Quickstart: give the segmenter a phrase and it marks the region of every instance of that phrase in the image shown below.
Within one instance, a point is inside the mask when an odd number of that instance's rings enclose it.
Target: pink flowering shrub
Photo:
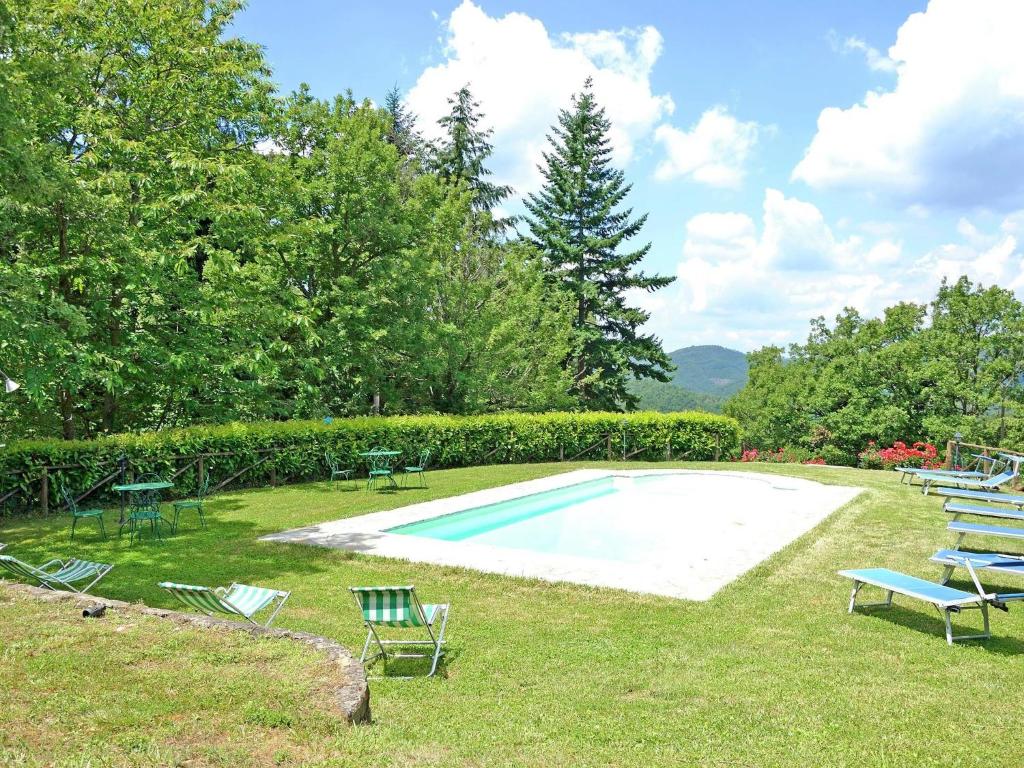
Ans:
[[[909,447],[903,441],[895,441],[891,447],[879,448],[874,441],[869,441],[868,446],[858,455],[860,467],[871,469],[883,469],[890,470],[898,466],[921,467],[930,469],[942,467],[942,462],[938,457],[937,448],[932,444],[919,441],[914,443]]]

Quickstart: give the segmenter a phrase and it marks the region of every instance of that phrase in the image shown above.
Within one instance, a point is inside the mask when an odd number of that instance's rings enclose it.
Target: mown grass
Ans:
[[[357,584],[414,582],[425,599],[452,602],[449,660],[442,678],[372,683],[373,726],[345,728],[299,709],[273,734],[305,748],[277,756],[283,764],[351,766],[646,766],[679,765],[737,766],[1018,766],[1022,736],[1017,692],[1024,677],[1024,613],[994,614],[995,639],[947,648],[938,614],[924,604],[901,601],[893,610],[846,616],[849,584],[834,574],[841,567],[885,565],[934,579],[940,570],[926,559],[949,540],[939,499],[899,486],[895,474],[815,467],[759,465],[753,469],[866,488],[864,493],[800,539],[703,603],[532,581],[256,540],[261,534],[587,466],[621,466],[601,463],[486,467],[430,473],[428,489],[385,494],[346,491],[320,484],[225,494],[211,502],[208,531],[186,527],[164,545],[82,537],[70,544],[67,519],[6,520],[0,530],[12,553],[32,562],[56,555],[76,555],[118,564],[97,592],[110,597],[174,607],[155,582],[167,578],[214,585],[239,580],[294,590],[278,624],[330,636],[357,650],[364,635],[346,587]],[[87,706],[51,717],[64,732],[68,765],[218,764],[218,757],[190,751],[182,742],[195,719],[172,720],[156,731],[130,718],[93,721]],[[182,680],[177,697],[185,712],[203,712],[203,722],[237,723],[246,704],[277,684],[256,677],[239,696],[203,694],[208,671],[181,647],[166,660]],[[19,759],[33,752],[37,730],[22,704],[0,706],[0,743]],[[76,666],[80,649],[72,642],[51,651],[56,669]],[[2,662],[19,670],[34,639],[26,634]],[[141,693],[144,709],[160,710],[167,692],[157,684]],[[45,678],[55,697],[74,696],[58,675]],[[111,686],[118,686],[117,637],[107,663]],[[15,688],[16,702],[43,695],[39,687]],[[157,751],[131,751],[110,746],[137,741]],[[257,742],[266,725],[249,724]],[[27,633],[32,617],[14,624]]]

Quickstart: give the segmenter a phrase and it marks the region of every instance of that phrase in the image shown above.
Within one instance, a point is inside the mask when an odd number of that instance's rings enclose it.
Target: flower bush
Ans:
[[[879,448],[874,441],[869,441],[868,445],[858,456],[860,467],[870,469],[883,469],[890,470],[898,466],[922,467],[931,469],[942,467],[942,462],[938,457],[937,448],[932,444],[920,441],[914,443],[908,447],[906,443],[901,441],[895,441],[891,447]]]
[[[744,450],[738,460],[742,462],[783,463],[796,463],[822,465],[826,463],[823,457],[817,456],[811,456],[805,449],[791,447],[772,450],[760,450],[755,448]]]

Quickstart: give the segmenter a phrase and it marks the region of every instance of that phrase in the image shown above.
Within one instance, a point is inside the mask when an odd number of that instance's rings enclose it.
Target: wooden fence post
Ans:
[[[559,461],[563,463],[565,459],[564,454],[564,446],[560,445],[559,448]]]
[[[715,432],[715,444],[714,461],[717,462],[720,460],[720,438],[719,433]]]
[[[606,436],[606,446],[607,460],[611,461],[613,457],[612,444],[612,438],[610,432]]]
[[[41,484],[40,497],[41,511],[45,515],[49,512],[49,478],[48,467],[43,467],[41,477]]]
[[[271,487],[276,487],[277,483],[277,478],[276,467],[272,466],[270,469],[270,483]]]
[[[666,447],[665,454],[667,462],[672,460],[672,451],[671,438],[666,439]]]
[[[946,457],[944,463],[944,468],[948,470],[952,469],[953,457],[955,441],[951,440],[947,440]]]

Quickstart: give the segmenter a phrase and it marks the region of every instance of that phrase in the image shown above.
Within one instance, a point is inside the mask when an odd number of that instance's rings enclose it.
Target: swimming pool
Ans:
[[[271,535],[268,540],[307,543],[429,563],[463,566],[496,573],[619,588],[690,599],[704,599],[811,528],[856,495],[860,489],[826,485],[802,479],[746,472],[674,470],[583,470]]]

